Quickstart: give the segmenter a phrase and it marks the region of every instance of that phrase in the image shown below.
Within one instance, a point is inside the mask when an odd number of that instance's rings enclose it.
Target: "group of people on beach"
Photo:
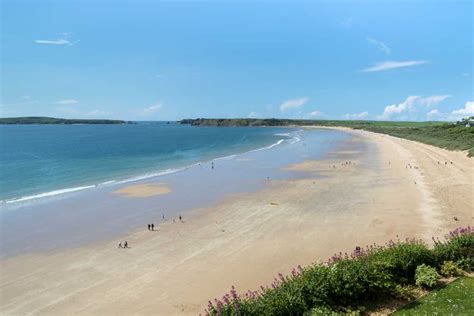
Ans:
[[[121,241],[120,243],[119,241],[118,248],[129,248],[128,243],[126,240],[123,245]]]

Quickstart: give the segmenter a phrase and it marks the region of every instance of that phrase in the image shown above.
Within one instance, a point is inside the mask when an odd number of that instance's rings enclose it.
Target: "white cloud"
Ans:
[[[162,108],[162,104],[161,103],[157,103],[157,104],[152,105],[144,109],[143,109],[142,113],[146,115],[148,115],[152,114],[156,112]]]
[[[389,54],[391,53],[391,49],[384,43],[373,38],[369,38],[368,36],[367,40],[369,43],[373,45],[381,51],[387,54]]]
[[[365,72],[373,72],[384,71],[399,68],[409,67],[429,63],[429,61],[421,60],[418,60],[414,61],[386,61],[377,63],[373,66],[366,68],[361,71]]]
[[[60,100],[55,102],[55,104],[62,105],[68,105],[81,103],[77,100],[73,99],[63,99],[65,100]]]
[[[63,45],[72,46],[79,42],[79,40],[72,41],[70,39],[72,35],[71,33],[62,33],[60,37],[56,39],[48,39],[44,40],[44,39],[35,40],[34,42],[38,44],[53,45]]]
[[[301,97],[303,98],[300,98],[288,100],[284,102],[280,105],[280,111],[283,112],[284,112],[291,109],[296,109],[301,107],[310,99],[306,97]]]
[[[420,98],[418,101],[421,105],[428,106],[428,107],[439,103],[443,101],[448,98],[453,97],[450,95],[434,95],[424,98]]]
[[[250,118],[257,118],[259,115],[259,113],[253,111],[249,113],[247,117]]]
[[[465,104],[464,108],[452,111],[451,114],[455,117],[460,118],[474,116],[474,101],[467,101]]]
[[[438,109],[434,109],[430,111],[427,114],[428,117],[431,118],[440,116],[441,114]]]
[[[393,116],[395,116],[403,114],[408,111],[413,109],[414,107],[415,101],[416,101],[421,97],[417,96],[408,96],[405,101],[399,104],[393,104],[385,107],[383,114],[378,117],[380,119],[389,119]]]
[[[316,110],[314,111],[313,111],[309,113],[308,112],[308,116],[313,117],[321,116],[324,114],[321,112]]]
[[[355,113],[347,113],[344,115],[345,119],[352,120],[359,120],[367,118],[369,114],[366,110],[365,112]]]

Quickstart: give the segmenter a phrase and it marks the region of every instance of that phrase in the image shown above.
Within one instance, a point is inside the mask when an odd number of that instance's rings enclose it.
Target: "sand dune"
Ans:
[[[392,238],[417,237],[429,241],[432,235],[442,235],[450,229],[458,226],[472,224],[474,204],[473,197],[474,162],[463,153],[448,151],[414,142],[362,131],[349,131],[355,137],[322,161],[308,161],[288,168],[310,172],[311,178],[290,181],[271,181],[267,188],[254,193],[230,197],[211,209],[194,210],[180,222],[168,221],[160,224],[156,232],[142,231],[123,237],[130,243],[131,249],[117,249],[116,241],[93,246],[47,254],[18,256],[2,261],[0,290],[2,314],[22,314],[29,313],[54,315],[77,314],[117,315],[142,314],[168,315],[197,314],[202,313],[208,300],[221,295],[233,285],[240,291],[256,288],[261,284],[268,284],[278,272],[287,273],[298,264],[306,265],[318,260],[325,260],[336,251],[351,251],[356,245],[363,246],[374,242],[383,243]]]

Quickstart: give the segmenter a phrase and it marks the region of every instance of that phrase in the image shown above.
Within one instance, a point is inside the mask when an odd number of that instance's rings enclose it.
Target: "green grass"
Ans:
[[[462,277],[457,280],[438,290],[433,291],[419,300],[416,301],[400,309],[392,314],[397,316],[408,315],[474,315],[474,277]]]

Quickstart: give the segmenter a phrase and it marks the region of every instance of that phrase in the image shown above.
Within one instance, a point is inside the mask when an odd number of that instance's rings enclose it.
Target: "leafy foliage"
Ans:
[[[314,264],[304,268],[297,266],[288,277],[280,273],[270,286],[261,286],[259,290],[249,292],[239,296],[234,287],[220,299],[209,301],[207,315],[314,315],[338,313],[355,313],[364,302],[381,300],[387,298],[409,296],[409,291],[403,290],[415,284],[425,286],[434,286],[439,276],[435,268],[441,268],[447,259],[457,263],[466,260],[473,261],[474,241],[474,232],[468,227],[454,230],[442,242],[435,238],[435,246],[432,250],[422,241],[410,239],[389,242],[383,246],[371,245],[364,248],[356,248],[352,254],[336,254],[323,264]]]
[[[440,271],[441,275],[448,277],[461,275],[462,274],[462,270],[460,268],[458,263],[451,261],[445,261],[441,267]]]
[[[431,288],[435,286],[437,283],[439,279],[439,275],[436,270],[436,269],[427,265],[423,264],[419,266],[418,266],[416,270],[415,278],[416,280],[416,284],[419,286]]]

